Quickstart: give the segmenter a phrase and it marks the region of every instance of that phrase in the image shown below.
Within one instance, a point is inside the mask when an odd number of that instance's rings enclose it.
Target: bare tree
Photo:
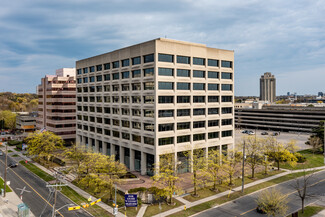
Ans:
[[[303,176],[300,178],[296,177],[294,182],[291,186],[297,191],[297,194],[296,194],[301,200],[302,209],[302,213],[304,213],[304,203],[306,198],[314,196],[308,192],[308,188],[312,186],[311,182],[313,178],[315,172],[309,173],[304,169],[303,170]]]
[[[320,147],[322,147],[321,139],[319,137],[313,136],[314,137],[310,137],[307,143],[308,144],[312,146],[313,155]]]

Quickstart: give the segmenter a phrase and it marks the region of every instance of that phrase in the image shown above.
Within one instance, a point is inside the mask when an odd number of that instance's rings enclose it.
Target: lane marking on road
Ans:
[[[25,183],[41,198],[50,206],[53,208],[53,205],[52,205],[39,193],[26,181],[13,170],[14,169],[9,168],[13,173]],[[64,217],[58,210],[57,212],[63,217]],[[0,161],[3,165],[4,163],[1,159]]]
[[[321,180],[316,182],[308,186],[309,187],[311,187],[325,181],[325,179],[323,179]],[[244,215],[252,211],[256,210],[256,208],[254,208],[252,209],[247,211],[240,214],[240,215]],[[293,191],[285,195],[287,196],[291,195],[297,192],[297,190]]]

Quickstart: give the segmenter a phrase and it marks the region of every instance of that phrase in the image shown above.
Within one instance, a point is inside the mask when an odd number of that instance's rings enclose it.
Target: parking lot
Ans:
[[[297,141],[296,145],[298,146],[300,150],[305,149],[307,149],[312,148],[304,143],[308,140],[308,139],[310,135],[305,133],[298,133],[300,132],[292,133],[280,132],[280,135],[275,136],[278,142],[285,143],[286,143],[293,139]],[[265,138],[272,135],[272,134],[276,132],[277,131],[270,131],[260,130],[256,130],[256,135],[257,138]],[[243,129],[240,130],[236,129],[235,136],[235,144],[237,144],[242,143],[244,135],[245,136],[249,136],[246,134],[242,133]],[[269,134],[267,135],[261,135],[262,132],[266,132]],[[253,131],[255,134],[255,130],[247,129]],[[251,136],[255,136],[255,135],[251,135]]]

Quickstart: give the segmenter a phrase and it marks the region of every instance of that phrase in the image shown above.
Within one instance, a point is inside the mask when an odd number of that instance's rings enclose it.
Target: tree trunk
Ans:
[[[229,185],[232,185],[232,175],[230,173],[229,178]]]
[[[302,199],[302,213],[304,213],[304,199]]]
[[[216,180],[217,182],[216,177],[214,177],[214,187],[213,187],[215,191],[216,189]]]
[[[194,194],[196,197],[197,193],[196,180],[197,179],[196,175],[196,171],[194,171],[193,175],[194,177],[194,181],[193,179],[194,183]]]
[[[251,174],[252,178],[254,178],[255,172],[254,174],[255,170],[253,166],[251,169],[252,169],[252,176]]]
[[[280,160],[277,160],[277,165],[279,171],[280,169]]]

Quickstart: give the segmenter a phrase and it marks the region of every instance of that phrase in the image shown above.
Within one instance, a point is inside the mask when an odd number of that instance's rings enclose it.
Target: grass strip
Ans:
[[[0,178],[0,189],[3,189],[4,187],[4,182],[2,178]],[[12,192],[11,188],[7,185],[6,188],[6,192]]]
[[[280,166],[281,168],[295,170],[318,167],[323,166],[324,166],[324,155],[320,153],[317,153],[313,154],[312,150],[308,149],[306,150],[298,151],[302,156],[306,157],[306,162],[302,163],[298,163],[293,167],[289,165],[291,164],[285,163],[281,163]]]
[[[325,209],[325,207],[321,206],[311,205],[310,206],[306,206],[304,210],[304,212],[303,214],[301,210],[299,210],[298,215],[300,217],[310,217],[316,214]],[[289,215],[286,217],[290,217],[293,215]]]
[[[47,182],[55,179],[54,178],[54,177],[45,172],[33,164],[29,163],[26,164],[25,161],[20,161],[19,163],[38,176],[42,179]],[[87,199],[78,194],[78,193],[71,188],[67,186],[63,186],[65,187],[62,187],[61,193],[68,197],[70,199],[74,202],[79,205],[84,202],[88,203]],[[94,205],[87,208],[86,208],[88,212],[95,216],[111,217],[114,216],[99,206],[98,205]]]
[[[305,173],[303,172],[297,172],[299,173],[289,174],[272,180],[250,187],[245,189],[244,194],[243,194],[239,191],[234,192],[229,195],[218,198],[189,208],[186,210],[175,213],[168,216],[175,217],[180,217],[193,215],[197,213],[216,206],[227,202],[236,199],[240,197],[257,191],[277,184],[294,179],[295,178],[303,176]],[[306,172],[306,174],[311,174],[309,173],[320,171],[318,170],[316,171],[312,171]]]
[[[172,200],[175,202],[175,205],[169,205],[165,204],[165,203],[160,205],[160,208],[158,204],[148,206],[144,215],[144,217],[148,217],[153,216],[158,214],[169,210],[174,208],[178,207],[182,208],[179,206],[185,205],[179,201],[175,199]]]

